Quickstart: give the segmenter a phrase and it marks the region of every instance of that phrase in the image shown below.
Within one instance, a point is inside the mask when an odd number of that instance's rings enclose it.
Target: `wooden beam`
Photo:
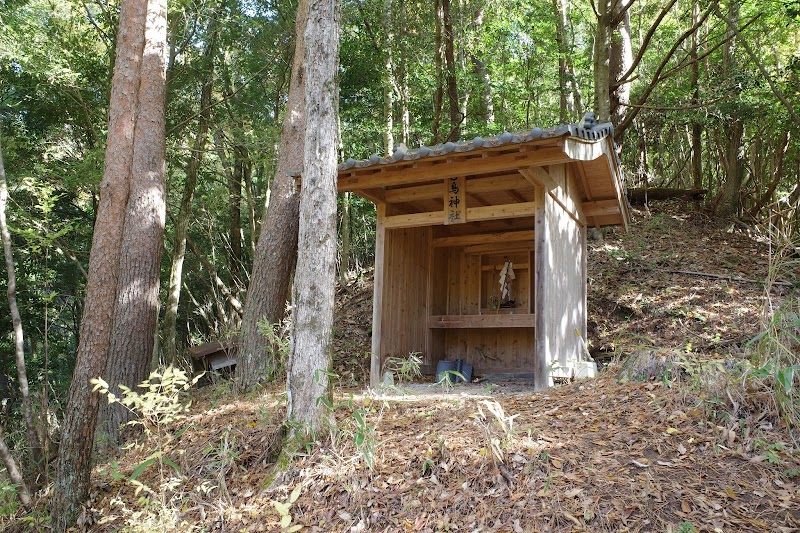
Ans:
[[[496,176],[484,178],[472,178],[467,180],[467,193],[478,193],[511,189],[525,189],[531,186],[529,182],[517,173],[500,176]],[[392,203],[411,202],[425,199],[442,198],[441,186],[437,183],[433,184],[419,185],[387,190],[385,192],[385,202]]]
[[[522,203],[496,205],[472,208],[467,209],[467,221],[470,222],[486,220],[510,218],[515,218],[534,215],[537,204],[536,202],[526,202]]]
[[[521,327],[534,328],[536,319],[534,314],[492,314],[490,315],[437,315],[428,317],[428,328],[464,329],[477,328],[514,328]]]
[[[619,203],[615,198],[610,200],[601,200],[588,202],[584,202],[582,205],[584,214],[587,217],[591,217],[607,215],[616,215],[621,213]]]
[[[509,189],[504,191],[514,202],[521,203],[525,202],[526,200],[520,193],[512,189]]]
[[[473,200],[482,206],[488,206],[492,204],[486,200],[482,197],[476,194],[468,193],[467,192],[467,197]]]
[[[534,215],[537,204],[536,202],[526,202],[522,203],[493,205],[480,207],[468,208],[466,218],[467,222],[525,217]],[[424,226],[443,225],[446,211],[441,210],[427,212],[386,216],[384,223],[385,228],[419,227]]]
[[[583,164],[579,162],[573,163],[573,165],[580,179],[583,189],[584,194],[589,201],[593,201],[593,196],[589,187],[588,182]]]
[[[409,163],[383,166],[371,172],[360,173],[350,172],[339,176],[338,187],[340,192],[423,182],[463,175],[474,175],[488,172],[508,170],[529,167],[564,163],[571,160],[560,147],[548,147],[526,152],[515,152],[453,161],[439,160],[430,166],[420,167],[408,166]]]
[[[438,183],[433,184],[387,190],[385,192],[386,201],[390,203],[395,203],[408,202],[426,199],[437,198],[443,198],[442,184]]]
[[[424,226],[441,225],[444,223],[445,211],[437,211],[409,214],[389,216],[385,217],[384,226],[388,228],[419,227]]]
[[[450,236],[433,238],[433,247],[462,246],[499,242],[534,240],[534,230],[520,230],[518,231],[510,231],[468,235]]]
[[[537,167],[520,168],[520,174],[534,186],[543,186],[548,191],[556,188],[560,185],[556,181],[544,168]]]
[[[501,243],[495,243],[481,244],[465,247],[464,250],[465,254],[473,254],[499,252],[506,252],[532,250],[534,247],[534,242],[532,241],[517,241]]]
[[[385,194],[383,189],[377,188],[371,189],[366,189],[358,191],[359,195],[371,201],[376,204],[381,204],[386,203]]]

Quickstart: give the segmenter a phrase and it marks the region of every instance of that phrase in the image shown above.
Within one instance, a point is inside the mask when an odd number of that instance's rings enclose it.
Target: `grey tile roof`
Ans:
[[[354,169],[359,169],[373,166],[390,164],[400,161],[415,161],[423,158],[440,156],[452,153],[461,153],[482,148],[492,148],[508,144],[519,144],[540,139],[555,138],[568,135],[591,141],[595,141],[613,135],[613,126],[610,122],[597,124],[595,113],[586,113],[580,122],[566,125],[561,125],[545,129],[538,127],[526,131],[515,133],[504,132],[502,134],[485,138],[477,137],[469,141],[449,142],[432,146],[423,146],[409,150],[403,143],[398,144],[394,153],[389,157],[385,157],[375,154],[367,159],[357,160],[351,158],[338,165],[339,172]]]

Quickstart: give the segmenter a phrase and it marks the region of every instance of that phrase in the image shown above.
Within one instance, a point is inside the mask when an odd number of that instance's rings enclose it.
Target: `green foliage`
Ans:
[[[291,507],[298,499],[302,491],[302,485],[298,485],[292,492],[289,497],[288,501],[284,502],[280,502],[276,500],[271,500],[270,502],[273,506],[280,517],[280,521],[281,533],[293,533],[301,530],[304,526],[297,524],[292,525],[293,518],[291,514]]]
[[[17,494],[17,486],[5,480],[0,480],[0,518],[16,514],[16,513],[19,508],[19,500]]]
[[[167,456],[167,446],[182,434],[182,430],[171,432],[175,424],[187,418],[190,402],[184,402],[184,394],[201,378],[202,374],[191,379],[181,370],[171,366],[153,372],[138,386],[143,392],[138,392],[119,384],[122,395],[121,399],[109,390],[109,385],[101,378],[92,378],[93,391],[105,395],[110,404],[119,404],[138,417],[127,424],[141,427],[148,438],[141,446],[153,442],[156,448],[139,464],[127,478],[127,482],[135,487],[135,495],[139,496],[140,511],[136,515],[135,523],[156,524],[161,529],[173,523],[177,505],[173,495],[182,482],[181,466]],[[158,468],[158,486],[152,487],[139,479],[152,465]],[[112,465],[110,472],[111,478],[120,479],[119,470]]]
[[[285,375],[287,362],[290,354],[290,340],[289,335],[288,322],[277,324],[269,324],[264,322],[258,325],[262,335],[267,339],[269,352],[263,355],[271,361],[269,369],[268,381],[276,380]]]
[[[388,357],[384,363],[384,373],[389,372],[398,385],[410,382],[418,378],[422,375],[420,367],[422,360],[420,352],[410,352],[407,357]]]

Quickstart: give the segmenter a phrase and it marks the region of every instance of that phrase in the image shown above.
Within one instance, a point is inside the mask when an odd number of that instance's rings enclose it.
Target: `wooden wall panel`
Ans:
[[[428,299],[427,295],[430,245],[430,230],[426,228],[385,229],[383,275],[383,292],[380,351],[382,355],[381,362],[388,356],[405,356],[412,352],[426,352],[426,346],[430,342],[425,321],[428,311]]]

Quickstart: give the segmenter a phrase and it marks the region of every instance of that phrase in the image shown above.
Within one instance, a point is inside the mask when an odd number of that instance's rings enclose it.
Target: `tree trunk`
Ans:
[[[612,11],[611,0],[598,0],[596,4],[597,10],[597,17],[593,53],[594,85],[594,108],[599,122],[606,122],[610,120],[611,114],[610,85],[611,81],[610,70],[610,60]]]
[[[193,143],[189,161],[187,166],[182,197],[179,211],[175,224],[168,296],[164,313],[162,329],[164,341],[163,343],[164,361],[174,365],[178,363],[178,354],[176,338],[176,329],[182,282],[182,273],[186,252],[186,241],[191,214],[193,198],[208,136],[213,84],[213,62],[216,37],[215,17],[208,25],[214,24],[214,29],[204,51],[204,58],[206,62],[207,76],[201,89],[200,108],[198,123],[198,130]]]
[[[292,173],[302,170],[305,123],[304,70],[305,49],[304,33],[308,12],[308,0],[300,0],[296,17],[295,54],[293,62],[291,82],[281,135],[278,163],[266,217],[257,246],[242,322],[239,352],[237,359],[236,381],[239,389],[248,389],[263,379],[273,377],[276,366],[268,351],[268,342],[259,330],[259,324],[263,322],[272,324],[283,320],[291,275],[297,253],[299,198]]]
[[[474,14],[473,25],[476,32],[476,36],[474,44],[474,52],[470,54],[474,72],[481,84],[481,106],[484,119],[484,125],[488,126],[492,126],[495,121],[494,107],[493,103],[491,83],[488,69],[485,62],[485,53],[481,46],[482,40],[482,33],[484,18],[484,6],[478,6]]]
[[[410,135],[410,93],[408,75],[408,48],[407,16],[405,0],[398,0],[400,43],[398,47],[398,74],[396,77],[398,84],[401,124],[401,142],[406,145],[409,145]]]
[[[7,284],[7,294],[13,328],[16,363],[20,394],[22,398],[23,415],[25,420],[26,435],[31,452],[31,459],[36,471],[44,473],[46,466],[42,462],[42,450],[33,416],[24,352],[24,342],[22,322],[16,297],[16,280],[11,238],[6,219],[6,211],[8,200],[8,191],[2,153],[2,146],[0,143],[0,232],[2,239],[8,283]]]
[[[163,234],[165,222],[165,97],[165,68],[167,25],[167,0],[148,0],[147,23],[139,89],[129,196],[126,209],[119,277],[110,352],[104,376],[114,393],[121,397],[118,385],[123,384],[134,390],[148,376],[157,325],[161,257],[163,248]],[[121,405],[102,402],[100,411],[101,429],[109,436],[110,443],[120,444],[122,440],[121,425],[133,419],[134,415]]]
[[[725,157],[726,177],[719,190],[716,200],[715,214],[719,217],[724,218],[738,215],[741,205],[740,193],[744,175],[744,151],[743,147],[744,125],[740,114],[735,112],[728,119],[725,134],[727,141],[724,157]],[[723,79],[733,79],[737,69],[735,62],[736,37],[733,28],[729,27],[726,31],[725,36],[727,40],[723,46],[723,59],[722,63]],[[739,23],[739,7],[738,0],[734,0],[729,7],[730,14],[729,18],[736,27]]]
[[[242,233],[241,214],[242,186],[246,164],[241,157],[239,150],[234,146],[233,151],[233,169],[228,175],[229,215],[229,268],[233,282],[237,286],[241,286],[243,282],[242,271]]]
[[[442,128],[442,123],[444,92],[444,74],[443,63],[444,59],[443,44],[443,23],[442,2],[445,0],[435,0],[434,5],[434,21],[435,25],[434,40],[434,61],[436,84],[433,101],[432,140],[432,144],[438,144],[443,141]]]
[[[559,54],[559,83],[560,105],[560,121],[565,124],[570,122],[575,115],[575,109],[574,92],[571,85],[568,66],[569,56],[569,51],[567,34],[568,10],[568,4],[563,0],[553,0],[553,4],[556,18],[556,38]]]
[[[778,185],[782,179],[784,174],[784,166],[785,156],[789,146],[790,134],[788,130],[781,134],[778,142],[775,146],[776,148],[773,160],[772,170],[772,178],[768,187],[764,194],[760,196],[750,211],[750,215],[755,218],[764,206],[771,202]]]
[[[21,474],[16,462],[10,450],[6,444],[2,428],[0,425],[0,458],[3,462],[11,482],[17,486],[16,491],[22,505],[26,508],[30,508],[31,502],[30,493]]]
[[[301,425],[302,430],[312,435],[322,427],[330,414],[319,398],[328,397],[330,393],[328,373],[331,367],[336,241],[336,197],[337,193],[336,136],[337,128],[336,117],[338,94],[336,74],[338,66],[340,5],[338,0],[310,0],[305,38],[309,60],[306,64],[305,103],[307,125],[305,135],[303,186],[301,197],[298,263],[293,294],[293,316],[291,332],[291,351],[288,364],[287,385],[287,421]]]
[[[110,100],[108,135],[104,173],[100,186],[100,196],[89,263],[89,274],[75,367],[69,391],[57,462],[51,511],[53,532],[61,533],[75,521],[81,503],[88,497],[91,456],[99,396],[93,393],[89,380],[105,373],[111,340],[126,206],[128,198],[140,73],[139,68],[144,48],[147,0],[128,0],[122,3],[118,29],[115,67]]]
[[[627,106],[630,102],[630,81],[616,85],[631,66],[633,60],[629,10],[622,0],[616,0],[612,12],[611,35],[611,47],[609,61],[610,70],[609,79],[615,86],[610,91],[610,120],[615,126],[621,124],[627,110]],[[614,137],[618,144],[621,144],[623,131]]]
[[[462,119],[459,107],[459,101],[457,85],[455,57],[454,35],[450,0],[441,0],[443,19],[443,31],[445,54],[445,63],[447,75],[447,88],[449,108],[450,124],[451,129],[447,138],[448,141],[457,141],[460,137],[461,123]]]
[[[691,126],[691,165],[693,182],[693,186],[696,190],[702,188],[702,138],[703,124],[697,119],[693,119]],[[700,106],[700,66],[698,58],[698,31],[692,33],[690,48],[690,59],[692,62],[690,73],[690,85],[692,89],[692,95],[691,106]],[[700,20],[700,9],[699,0],[693,1],[693,12],[692,19],[694,25]]]
[[[383,29],[385,40],[383,48],[385,56],[383,80],[382,79],[383,101],[383,119],[384,124],[383,139],[384,154],[388,157],[394,152],[394,136],[393,132],[394,124],[394,86],[395,88],[393,53],[392,49],[394,44],[392,13],[393,9],[393,4],[392,0],[384,0],[382,17]]]

